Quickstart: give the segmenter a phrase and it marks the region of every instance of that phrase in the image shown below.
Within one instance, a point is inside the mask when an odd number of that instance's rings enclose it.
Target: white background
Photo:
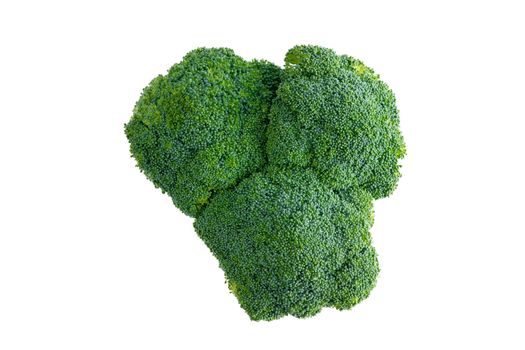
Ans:
[[[0,350],[23,349],[385,349],[523,349],[525,321],[524,128],[525,93],[524,14],[517,1],[440,1],[386,2],[358,1],[285,2],[268,0],[259,2],[191,1],[184,2],[38,1],[1,1],[0,10]],[[312,319],[300,320],[289,317],[274,322],[251,322],[227,289],[219,265],[193,231],[191,219],[181,214],[136,168],[122,129],[143,87],[158,74],[162,74],[191,49],[202,46],[228,46],[246,59],[265,58],[281,65],[286,51],[295,44],[318,44],[358,58],[375,69],[396,93],[408,154],[403,163],[403,176],[393,197],[375,202],[376,221],[372,231],[382,270],[377,285],[368,299],[346,313],[327,309]]]

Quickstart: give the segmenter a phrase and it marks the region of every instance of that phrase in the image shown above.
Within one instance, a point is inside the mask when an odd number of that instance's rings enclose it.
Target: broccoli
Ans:
[[[144,90],[134,109],[133,116],[124,129],[131,145],[131,152],[145,175],[159,188],[171,196],[175,205],[186,214],[193,217],[206,205],[214,192],[233,186],[241,179],[261,168],[266,163],[265,146],[265,131],[268,115],[280,72],[278,66],[262,61],[246,62],[229,49],[201,49],[189,52],[180,63],[172,66],[167,75],[156,77]]]
[[[229,49],[197,49],[189,53],[164,76],[158,76],[144,90],[125,129],[131,152],[138,166],[155,185],[171,196],[175,205],[186,214],[196,218],[193,227],[217,259],[232,292],[252,320],[274,320],[289,314],[301,318],[315,315],[324,307],[349,309],[367,297],[375,285],[379,270],[377,257],[369,231],[373,223],[373,200],[388,196],[394,191],[400,176],[399,160],[405,155],[405,145],[399,127],[399,117],[393,93],[372,70],[358,60],[323,47],[302,45],[293,47],[286,55],[284,69],[263,60],[245,61]]]
[[[398,161],[405,153],[405,147],[399,127],[399,119],[394,95],[372,70],[359,61],[347,56],[338,56],[331,50],[313,46],[296,46],[286,54],[284,74],[272,106],[268,134],[267,152],[270,163],[286,167],[304,167],[314,169],[321,180],[335,189],[343,189],[357,186],[369,191],[375,199],[390,195],[394,190],[400,175]]]
[[[355,188],[342,196],[320,182],[314,172],[308,169],[293,169],[283,170],[270,167],[243,180],[235,187],[217,194],[195,222],[196,231],[218,259],[228,278],[229,287],[252,319],[257,320],[275,319],[290,314],[299,317],[314,316],[323,306],[334,306],[340,309],[349,308],[366,297],[375,284],[378,267],[375,251],[372,246],[369,231],[373,221],[371,195],[363,189]]]

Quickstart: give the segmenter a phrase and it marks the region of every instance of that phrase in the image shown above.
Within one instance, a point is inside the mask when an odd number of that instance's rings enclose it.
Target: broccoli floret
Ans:
[[[144,91],[136,105],[131,120],[124,128],[131,145],[131,152],[137,161],[139,167],[153,183],[171,196],[175,205],[188,215],[195,216],[215,191],[229,187],[263,166],[265,162],[265,131],[269,109],[275,92],[280,69],[276,66],[264,61],[246,62],[229,49],[206,49],[202,48],[189,52],[180,63],[172,66],[167,75],[156,77]]]
[[[296,46],[286,54],[284,70],[266,61],[245,61],[229,49],[198,49],[189,53],[165,75],[155,78],[143,92],[125,129],[134,156],[139,167],[154,184],[172,197],[174,204],[187,214],[196,218],[194,225],[197,233],[217,258],[232,292],[252,320],[272,320],[287,315],[306,317],[314,315],[324,307],[348,309],[367,297],[375,285],[379,269],[369,230],[373,223],[373,200],[387,196],[395,189],[400,173],[399,159],[405,155],[405,147],[399,127],[399,117],[393,93],[372,70],[356,59],[316,46]]]
[[[267,149],[270,163],[285,167],[313,168],[324,183],[335,189],[341,189],[356,186],[366,189],[376,198],[387,197],[395,188],[400,174],[398,160],[405,154],[405,146],[399,128],[399,119],[394,95],[372,70],[359,61],[347,56],[338,56],[332,50],[313,46],[296,46],[287,53],[285,60],[286,64],[280,85],[271,110]]]
[[[196,231],[217,258],[225,272],[230,288],[252,320],[271,320],[289,314],[299,317],[313,316],[323,307],[332,306],[341,309],[349,308],[366,298],[375,284],[378,268],[376,256],[368,230],[372,224],[372,198],[368,192],[357,188],[341,195],[322,184],[312,170],[278,170],[269,168],[263,172],[254,174],[232,189],[226,190],[216,195],[195,222]]]

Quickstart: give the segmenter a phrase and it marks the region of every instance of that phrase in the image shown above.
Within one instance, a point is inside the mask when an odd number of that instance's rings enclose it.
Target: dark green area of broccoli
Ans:
[[[376,256],[369,232],[373,220],[372,197],[364,190],[356,188],[342,196],[320,182],[312,170],[279,170],[270,168],[261,173],[255,173],[235,187],[217,194],[194,223],[196,231],[218,259],[227,277],[230,288],[252,320],[267,320],[276,319],[288,314],[298,317],[313,316],[326,306],[347,309],[366,298],[375,284],[378,268]]]
[[[332,50],[316,46],[296,46],[286,54],[284,70],[266,61],[245,61],[229,49],[197,49],[189,53],[164,76],[158,76],[144,90],[125,129],[133,155],[139,167],[155,185],[171,196],[175,205],[188,215],[196,218],[194,225],[198,234],[217,258],[225,274],[230,289],[252,320],[272,320],[287,315],[306,317],[314,315],[324,307],[348,309],[367,297],[375,285],[379,267],[369,231],[373,222],[373,199],[389,196],[396,187],[400,174],[398,160],[405,155],[405,147],[399,127],[399,117],[393,93],[370,68],[352,57],[336,55]]]
[[[269,109],[278,83],[279,67],[264,61],[247,62],[228,49],[201,49],[189,52],[181,62],[172,66],[167,75],[156,77],[144,90],[135,107],[133,115],[125,130],[131,145],[131,152],[140,168],[155,185],[171,196],[175,205],[187,215],[195,217],[215,191],[229,187],[263,166],[266,161],[265,148],[265,131]]]
[[[338,56],[331,50],[313,46],[296,46],[286,54],[284,74],[272,106],[268,134],[267,150],[270,163],[286,167],[298,167],[314,169],[320,178],[332,188],[345,188],[358,186],[370,192],[374,198],[385,197],[392,193],[396,186],[400,175],[398,160],[405,154],[405,147],[399,127],[399,119],[394,96],[392,92],[371,69],[358,60],[347,56]]]

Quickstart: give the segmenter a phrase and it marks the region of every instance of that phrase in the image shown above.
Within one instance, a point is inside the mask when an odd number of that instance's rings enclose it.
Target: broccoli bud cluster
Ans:
[[[373,223],[373,200],[390,195],[396,187],[400,174],[398,161],[406,154],[394,95],[372,70],[358,60],[318,46],[295,46],[286,55],[284,69],[261,59],[247,62],[226,48],[197,49],[190,52],[164,76],[158,76],[144,90],[125,129],[133,157],[144,174],[160,189],[170,195],[175,205],[186,214],[195,218],[195,230],[218,260],[231,291],[252,320],[272,320],[287,315],[302,317],[313,316],[324,307],[348,309],[367,297],[375,284],[379,269],[369,230]]]

